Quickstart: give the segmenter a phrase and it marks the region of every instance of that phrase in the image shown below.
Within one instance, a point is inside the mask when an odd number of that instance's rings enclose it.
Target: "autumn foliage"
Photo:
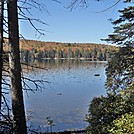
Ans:
[[[99,60],[104,61],[108,59],[113,51],[118,49],[116,48],[118,47],[103,44],[87,43],[70,43],[52,42],[47,42],[31,40],[20,40],[21,55],[23,59],[52,59],[56,58],[71,59],[76,59],[81,58],[95,60]],[[4,50],[7,51],[8,51],[8,48],[7,39],[5,39],[5,43]]]

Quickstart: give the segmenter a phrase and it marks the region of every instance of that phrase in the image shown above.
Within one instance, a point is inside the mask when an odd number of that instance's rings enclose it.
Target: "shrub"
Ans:
[[[134,113],[130,112],[131,113],[127,113],[121,116],[120,118],[113,121],[113,125],[112,129],[109,130],[110,133],[115,134],[134,134]]]

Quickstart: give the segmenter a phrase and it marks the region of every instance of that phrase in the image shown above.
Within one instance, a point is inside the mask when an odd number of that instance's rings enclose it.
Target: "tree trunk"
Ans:
[[[3,7],[4,3],[3,0],[0,0],[0,109],[1,111],[1,107],[2,95],[2,75],[3,61],[3,56],[2,58],[3,54]]]
[[[12,103],[13,116],[14,124],[14,134],[27,134],[26,122],[25,115],[24,105],[23,98],[22,86],[21,79],[21,70],[20,59],[19,38],[18,21],[17,3],[17,0],[8,0],[7,3],[8,17],[8,21],[9,39],[9,58],[10,76],[11,93]]]

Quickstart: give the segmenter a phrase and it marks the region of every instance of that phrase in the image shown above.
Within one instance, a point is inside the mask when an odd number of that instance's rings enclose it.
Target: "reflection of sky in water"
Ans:
[[[57,64],[59,65],[53,63],[52,66],[48,64],[46,65],[50,68],[46,71],[41,70],[34,74],[32,72],[28,74],[26,74],[35,79],[41,79],[41,78],[50,82],[52,83],[45,83],[44,88],[44,90],[35,93],[28,92],[28,97],[26,96],[25,98],[27,109],[33,112],[33,122],[38,122],[35,124],[46,124],[44,119],[48,116],[51,116],[54,121],[55,124],[54,129],[56,131],[61,130],[65,130],[71,128],[84,128],[87,124],[83,121],[87,112],[88,106],[91,99],[96,96],[100,96],[101,94],[105,95],[105,89],[104,85],[106,80],[105,73],[104,63],[90,62],[86,62],[82,61],[82,62],[70,64],[68,65],[67,63],[62,65]],[[97,78],[94,74],[101,74]]]

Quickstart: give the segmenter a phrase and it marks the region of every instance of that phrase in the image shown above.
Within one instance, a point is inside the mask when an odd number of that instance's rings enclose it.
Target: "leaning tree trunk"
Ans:
[[[4,3],[3,0],[0,0],[0,109],[1,111],[1,107],[2,95],[2,75],[3,61],[3,7]]]
[[[24,105],[23,98],[22,86],[21,79],[21,70],[20,59],[19,42],[19,38],[18,21],[17,3],[17,0],[8,0],[7,3],[8,17],[8,21],[9,39],[9,61],[10,75],[11,79],[10,77],[11,92],[12,104],[13,117],[14,123],[14,134],[27,134],[26,122],[25,115]]]

